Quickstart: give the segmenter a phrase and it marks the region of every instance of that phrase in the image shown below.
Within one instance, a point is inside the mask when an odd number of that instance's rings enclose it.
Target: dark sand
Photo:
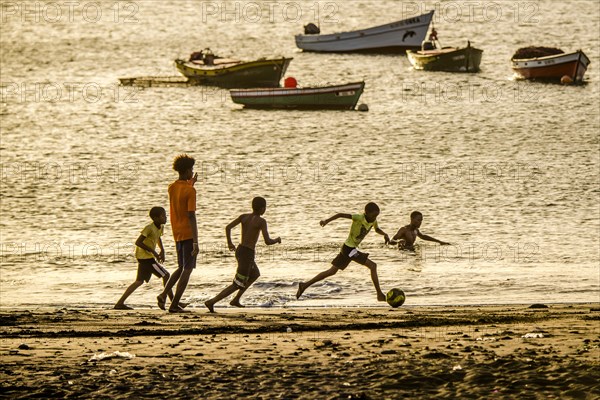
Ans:
[[[170,314],[157,310],[117,311],[113,310],[37,309],[33,311],[2,309],[0,315],[1,398],[100,398],[123,399],[135,398],[176,399],[180,398],[339,399],[455,398],[518,399],[596,399],[600,397],[600,308],[598,304],[576,304],[534,309],[522,306],[376,308],[254,309],[217,309],[218,314],[209,314],[206,309],[196,309],[188,314]],[[126,351],[135,358],[119,356],[91,361],[92,356]],[[534,332],[544,337],[523,338]]]

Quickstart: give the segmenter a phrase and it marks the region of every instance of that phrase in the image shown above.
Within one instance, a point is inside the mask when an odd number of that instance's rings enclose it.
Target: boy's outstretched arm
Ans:
[[[274,239],[270,238],[268,231],[267,224],[266,220],[263,220],[262,227],[261,226],[262,233],[264,240],[267,245],[271,245],[279,243],[281,243],[281,239],[282,238],[278,237]]]
[[[338,213],[325,220],[321,220],[319,224],[323,227],[333,220],[340,218],[352,219],[352,215],[351,214],[343,213]]]
[[[421,232],[417,230],[417,236],[421,239],[423,240],[435,242],[441,245],[450,245],[450,243],[444,242],[427,235],[422,234]]]
[[[379,228],[376,228],[376,233],[377,233],[384,236],[385,244],[386,244],[390,243],[390,239],[388,235],[383,231]]]
[[[401,227],[398,231],[393,237],[389,244],[395,245],[398,244],[398,240],[402,238],[404,234],[405,228],[403,227]]]
[[[235,246],[232,241],[231,236],[231,230],[236,226],[241,223],[241,219],[242,217],[240,214],[240,216],[228,224],[225,229],[228,247],[230,251],[235,251]]]
[[[150,247],[143,243],[146,238],[146,236],[142,235],[140,235],[136,241],[135,244],[136,246],[141,248],[144,250],[149,252],[154,255],[154,256],[157,260],[158,259],[160,254],[156,253],[155,249],[150,248]]]

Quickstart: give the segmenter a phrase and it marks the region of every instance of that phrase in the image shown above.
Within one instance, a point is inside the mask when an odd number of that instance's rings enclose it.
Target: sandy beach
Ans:
[[[6,398],[224,398],[385,399],[408,398],[563,398],[591,399],[600,397],[600,383],[597,378],[600,361],[600,308],[598,304],[574,304],[532,308],[528,305],[517,306],[377,308],[218,309],[215,315],[198,308],[187,314],[169,314],[156,309],[121,311],[112,310],[38,309],[30,311],[3,309],[1,313],[1,397]]]

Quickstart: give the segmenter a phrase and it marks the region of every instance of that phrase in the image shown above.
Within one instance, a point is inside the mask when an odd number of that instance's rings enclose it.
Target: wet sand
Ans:
[[[187,314],[169,314],[157,309],[122,311],[103,309],[87,310],[42,308],[29,311],[1,308],[0,398],[144,398],[373,399],[419,398],[562,398],[591,399],[600,397],[598,374],[600,363],[600,306],[596,304],[573,304],[534,308],[524,305],[467,307],[405,307],[397,309],[377,308],[217,309],[217,315],[198,308]]]

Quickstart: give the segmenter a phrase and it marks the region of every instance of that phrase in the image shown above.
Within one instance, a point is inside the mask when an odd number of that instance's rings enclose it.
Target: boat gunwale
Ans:
[[[357,90],[364,91],[365,81],[344,84],[320,87],[294,88],[257,88],[235,89],[230,89],[230,93],[231,97],[242,98],[254,98],[281,97],[300,96],[326,94],[347,90]],[[249,92],[256,92],[257,94],[250,95]],[[282,93],[273,93],[279,91]],[[258,94],[262,92],[265,94]]]
[[[254,67],[259,67],[282,63],[283,64],[291,62],[293,58],[282,57],[282,58],[267,59],[263,60],[243,61],[229,66],[225,66],[213,68],[202,67],[196,64],[190,65],[188,64],[191,62],[180,59],[175,59],[176,66],[186,68],[192,71],[210,72],[214,73],[222,71],[236,71],[240,69],[244,69]]]
[[[479,52],[483,53],[483,50],[471,46],[471,47],[452,48],[452,50],[446,49],[450,51],[440,52],[441,51],[436,52],[432,50],[426,50],[432,53],[425,54],[421,53],[423,50],[418,51],[408,50],[406,52],[408,56],[409,52],[411,56],[422,58],[436,57],[439,56],[449,55],[455,52],[468,50],[471,51]]]
[[[520,58],[522,59],[511,58],[511,62],[516,63],[528,62],[539,61],[543,61],[576,55],[583,55],[588,61],[588,65],[590,62],[589,57],[581,50],[577,50],[570,53],[563,53],[546,56],[542,57],[528,58]],[[564,63],[570,62],[575,60],[570,60],[568,61],[564,61]],[[529,65],[525,68],[530,68]],[[532,66],[532,68],[537,66]]]

